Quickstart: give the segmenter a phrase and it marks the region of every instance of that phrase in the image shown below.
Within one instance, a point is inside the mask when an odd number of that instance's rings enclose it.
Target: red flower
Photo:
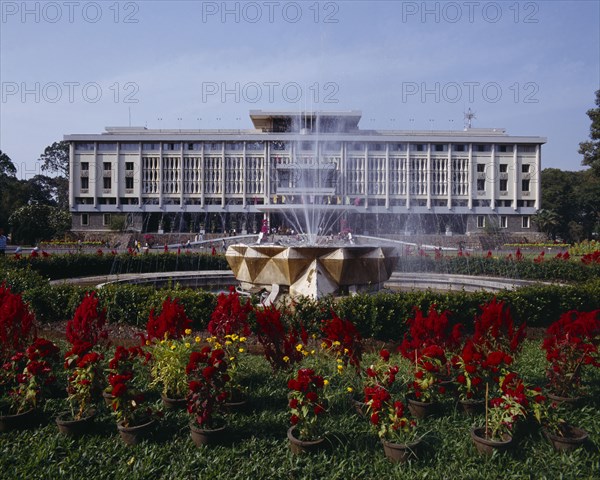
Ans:
[[[119,384],[113,385],[112,392],[111,392],[113,396],[118,398],[119,397],[123,396],[127,391],[127,387],[126,385],[122,383],[117,383]]]
[[[297,425],[299,421],[299,417],[297,415],[293,414],[290,418],[290,421],[292,425]]]

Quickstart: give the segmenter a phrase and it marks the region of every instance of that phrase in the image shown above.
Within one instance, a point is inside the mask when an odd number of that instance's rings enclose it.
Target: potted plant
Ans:
[[[571,451],[585,444],[588,439],[588,434],[583,429],[573,426],[563,419],[560,412],[562,405],[552,401],[548,401],[544,396],[536,405],[536,413],[535,417],[541,426],[544,435],[552,445],[555,450],[560,451]]]
[[[67,391],[67,400],[70,406],[70,411],[63,412],[55,419],[61,433],[74,436],[86,433],[90,430],[96,411],[93,407],[93,402],[102,390],[102,365],[103,355],[97,352],[88,352],[82,356],[72,355],[66,358],[65,366],[69,371]]]
[[[321,446],[324,440],[320,418],[326,410],[323,395],[323,391],[326,385],[325,379],[321,376],[316,374],[313,369],[302,368],[297,371],[297,375],[288,381],[289,396],[290,420],[291,425],[288,430],[287,435],[291,451],[296,454],[314,451]]]
[[[377,360],[364,369],[364,375],[361,377],[363,382],[363,401],[359,402],[355,401],[355,410],[362,416],[367,416],[368,402],[370,399],[369,392],[369,388],[380,386],[391,392],[395,384],[397,375],[399,371],[399,367],[391,362],[392,357],[390,353],[387,349],[380,349]]]
[[[148,341],[145,349],[151,353],[150,372],[152,379],[149,387],[160,388],[163,405],[167,408],[185,408],[187,400],[188,384],[186,369],[190,355],[194,348],[200,341],[200,337],[191,338],[191,330],[187,328],[185,337],[172,339],[165,332],[165,337],[161,340]]]
[[[527,416],[526,404],[527,400],[525,386],[515,373],[510,373],[501,379],[500,386],[502,391],[501,395],[488,401],[489,395],[489,383],[486,387],[486,399],[485,426],[471,428],[471,437],[479,454],[491,455],[495,451],[506,451],[512,444],[514,431],[519,421],[524,420]]]
[[[542,347],[546,352],[546,358],[549,363],[547,371],[549,397],[556,402],[565,403],[573,403],[586,392],[581,379],[583,369],[591,367],[600,367],[600,310],[585,312],[573,311],[565,312],[562,316],[547,328]]]
[[[370,413],[369,418],[383,444],[385,455],[391,461],[397,463],[403,463],[412,457],[416,458],[417,448],[421,442],[421,438],[417,436],[417,424],[415,420],[407,418],[405,405],[400,401],[393,401],[389,391],[380,385],[375,385],[366,389],[367,406]]]
[[[409,396],[407,400],[409,410],[415,418],[423,418],[431,414],[436,412],[439,407],[441,398],[446,394],[446,388],[442,383],[447,363],[445,351],[440,346],[432,344],[422,350],[421,356],[416,355],[414,367],[414,380],[409,386]]]
[[[154,425],[153,412],[150,408],[144,405],[145,399],[144,393],[135,386],[135,369],[137,361],[143,353],[139,347],[132,347],[128,349],[122,346],[117,346],[114,356],[109,362],[108,377],[109,386],[104,390],[111,400],[112,411],[117,421],[117,427],[124,442],[129,445],[137,444],[149,435]]]
[[[23,352],[16,352],[2,367],[2,378],[1,382],[3,391],[2,406],[3,413],[0,417],[0,431],[6,431],[16,428],[29,426],[33,418],[35,410],[44,399],[47,392],[56,380],[54,365],[58,362],[59,354],[59,348],[50,341],[39,337]]]
[[[187,410],[191,417],[190,425],[191,437],[197,446],[212,444],[220,441],[226,427],[223,415],[223,406],[228,397],[227,386],[229,379],[227,372],[228,367],[224,350],[220,348],[213,349],[210,345],[202,348],[199,352],[195,351],[191,353],[186,370],[189,381],[189,392],[187,398]]]

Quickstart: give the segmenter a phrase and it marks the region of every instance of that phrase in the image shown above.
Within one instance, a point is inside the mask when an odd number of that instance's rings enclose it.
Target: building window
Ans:
[[[446,145],[442,144],[435,144],[434,147],[434,151],[437,152],[442,152],[446,151]]]
[[[477,169],[477,173],[484,173],[486,165],[484,164],[477,164],[476,169]]]
[[[106,190],[110,190],[112,187],[112,181],[111,177],[104,177],[103,180],[103,188]]]
[[[456,152],[466,152],[467,150],[467,146],[464,144],[458,144],[453,146],[453,150]]]
[[[94,143],[76,143],[75,146],[75,150],[78,151],[93,151],[94,149]]]
[[[137,143],[121,143],[120,146],[120,150],[123,151],[138,151],[139,149],[139,144]]]
[[[534,145],[518,145],[517,149],[518,153],[535,153],[536,149],[536,146]]]
[[[110,226],[111,220],[111,214],[107,213],[106,213],[104,214],[103,215],[103,226]]]
[[[89,177],[81,177],[80,181],[81,183],[81,188],[82,190],[86,190],[89,189]]]
[[[104,172],[110,172],[112,168],[112,166],[111,162],[103,162],[103,168]]]
[[[82,215],[81,213],[81,226],[88,226],[89,224],[89,216],[87,213],[83,213]]]
[[[521,168],[522,173],[530,173],[530,164],[523,164],[522,163]]]
[[[499,172],[502,173],[507,173],[508,171],[508,164],[503,163],[499,165]]]
[[[125,180],[125,189],[129,190],[134,188],[134,181],[133,177],[126,177]]]
[[[476,144],[478,145],[474,145],[474,151],[477,152],[490,152],[491,150],[491,145],[487,144]]]
[[[477,179],[477,190],[480,191],[485,191],[485,180],[483,179]]]
[[[163,143],[163,150],[166,151],[179,151],[181,148],[181,144],[179,143]]]
[[[116,151],[117,149],[117,144],[115,143],[107,143],[102,142],[98,143],[98,151],[104,152],[109,151]]]
[[[500,216],[500,228],[506,229],[507,228],[508,228],[507,220],[507,216]]]
[[[143,143],[142,146],[142,150],[158,151],[160,147],[158,143]]]
[[[530,217],[528,216],[523,216],[522,219],[522,228],[527,229],[531,228],[530,227]]]
[[[368,144],[369,150],[370,151],[383,151],[384,149],[384,148],[383,144],[379,143],[370,143],[372,144]]]
[[[197,151],[201,150],[201,144],[199,143],[187,143],[186,148],[187,150],[192,151]]]
[[[89,171],[89,162],[81,162],[81,170],[84,171]]]
[[[413,150],[416,151],[421,152],[425,152],[426,150],[426,145],[424,144],[415,144]]]
[[[485,228],[485,216],[481,215],[479,216],[477,216],[477,228]]]
[[[499,184],[499,190],[506,193],[507,189],[508,180],[504,179],[500,179]]]
[[[406,144],[398,143],[392,143],[390,144],[389,145],[389,150],[392,151],[406,151]]]
[[[512,153],[513,151],[513,146],[511,145],[498,145],[497,148],[498,152],[503,153]]]
[[[133,171],[134,169],[134,162],[126,162],[125,165],[125,170],[128,171]]]
[[[523,179],[521,183],[522,183],[521,188],[523,192],[529,192],[530,190],[530,180],[528,179]]]

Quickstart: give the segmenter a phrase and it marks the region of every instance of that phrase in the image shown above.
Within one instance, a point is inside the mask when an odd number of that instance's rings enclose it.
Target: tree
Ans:
[[[17,170],[15,166],[9,156],[5,153],[0,150],[0,177],[4,177],[6,176],[11,177],[15,177]]]
[[[71,217],[68,211],[62,210],[56,207],[38,204],[29,204],[21,207],[17,209],[10,215],[9,222],[12,228],[13,242],[33,245],[42,240],[49,240],[57,236],[61,236],[71,228]]]
[[[42,162],[41,169],[43,172],[55,173],[62,177],[69,178],[69,142],[63,141],[55,142],[50,146],[46,147],[43,154],[41,155],[39,160]]]
[[[596,98],[595,102],[598,108],[593,108],[587,111],[587,114],[592,122],[590,128],[590,140],[585,142],[580,143],[579,153],[583,155],[582,165],[591,167],[596,175],[600,176],[600,90],[596,90]]]
[[[546,234],[549,238],[556,239],[557,235],[557,229],[560,224],[561,217],[555,212],[551,210],[541,209],[534,215],[533,220],[536,225],[541,232]]]

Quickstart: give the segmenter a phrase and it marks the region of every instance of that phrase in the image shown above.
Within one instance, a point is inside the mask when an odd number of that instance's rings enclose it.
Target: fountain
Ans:
[[[346,127],[343,118],[330,117],[323,119],[317,113],[289,116],[285,131],[297,132],[294,142],[272,142],[275,159],[272,169],[272,191],[276,194],[272,204],[264,206],[265,218],[257,244],[233,244],[227,249],[226,258],[242,288],[251,292],[266,291],[270,293],[265,303],[272,303],[282,293],[294,298],[300,296],[315,298],[331,294],[353,293],[379,289],[392,273],[398,258],[397,248],[378,243],[358,244],[344,224],[344,216],[359,207],[355,204],[342,204],[339,188],[340,158],[323,151],[318,137],[323,133],[339,133]],[[270,231],[266,217],[269,212],[282,215],[294,236],[283,237],[278,243],[266,243]]]

